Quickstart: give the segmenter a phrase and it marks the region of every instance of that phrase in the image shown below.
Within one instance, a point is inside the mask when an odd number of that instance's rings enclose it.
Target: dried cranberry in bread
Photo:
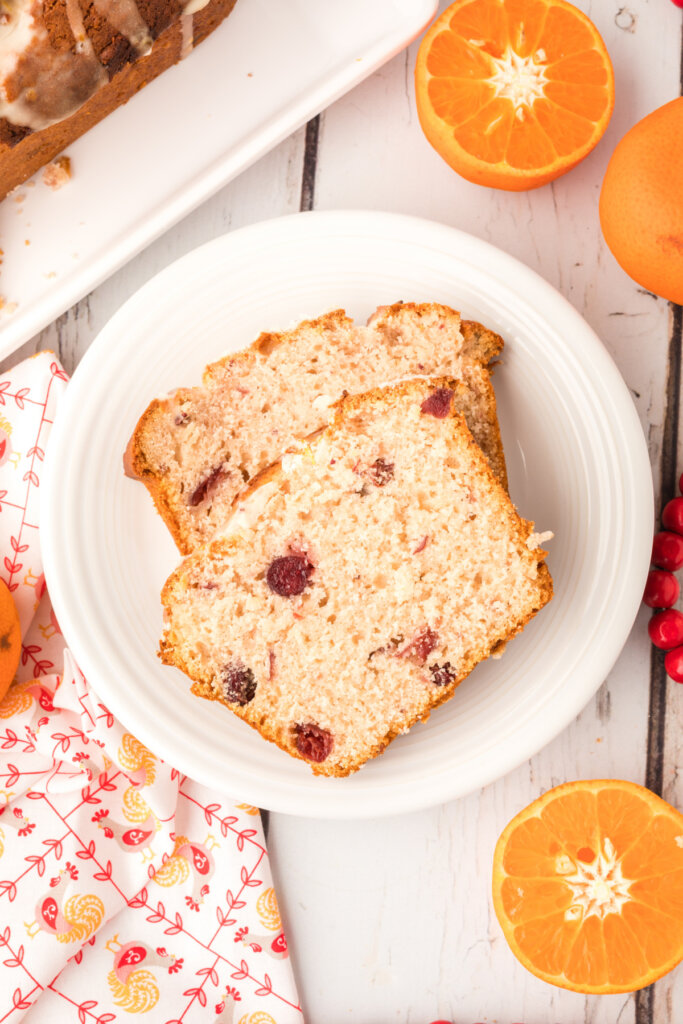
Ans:
[[[217,27],[233,8],[235,0],[0,0],[0,199],[50,161],[96,123],[125,102],[151,80],[187,54]]]
[[[194,681],[194,693],[218,701],[287,752],[308,762],[316,774],[343,776],[353,772],[452,695],[457,685],[476,665],[511,639],[552,596],[552,582],[532,523],[521,519],[472,436],[459,409],[467,397],[463,383],[449,379],[413,380],[340,401],[331,424],[264,472],[240,501],[224,532],[185,560],[166,582],[162,595],[167,627],[161,643],[161,660],[184,670]]]
[[[304,323],[290,331],[262,334],[250,348],[227,357],[205,369],[203,387],[179,389],[168,398],[152,402],[140,420],[129,445],[126,461],[127,472],[142,479],[182,553],[188,553],[222,527],[238,494],[258,472],[275,461],[295,437],[302,437],[326,425],[330,406],[344,393],[357,393],[411,375],[446,375],[462,379],[469,390],[465,414],[470,428],[502,483],[506,484],[505,465],[488,365],[502,350],[502,338],[478,324],[461,320],[458,312],[438,304],[399,304],[378,309],[366,326],[356,326],[341,309]]]

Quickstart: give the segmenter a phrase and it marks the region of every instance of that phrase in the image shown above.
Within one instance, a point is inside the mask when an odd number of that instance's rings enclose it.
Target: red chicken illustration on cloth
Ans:
[[[114,954],[114,965],[107,977],[108,982],[115,1004],[130,1013],[146,1013],[158,1003],[160,993],[157,979],[150,968],[162,968],[172,974],[182,969],[183,959],[168,953],[164,947],[153,949],[143,941],[134,941],[122,944],[118,941],[118,932],[105,944],[105,948]]]
[[[41,931],[54,936],[61,942],[85,942],[99,927],[104,917],[105,909],[101,900],[95,894],[76,894],[66,899],[65,894],[70,883],[78,878],[78,870],[68,861],[65,867],[59,871],[58,875],[50,880],[51,891],[43,894],[37,903],[35,911],[36,917],[33,922],[24,922],[29,937],[33,938]]]
[[[75,754],[71,760],[82,771],[86,773],[90,782],[98,779],[111,768],[113,763],[106,754],[102,753],[102,764],[101,768],[96,760],[81,750]]]
[[[159,821],[136,787],[131,785],[124,791],[122,805],[123,812],[126,822],[119,822],[112,818],[108,809],[102,808],[93,815],[91,820],[97,823],[108,838],[114,838],[122,850],[129,853],[139,851],[143,852],[143,862],[153,859],[154,854],[150,843],[160,827]]]
[[[6,837],[6,832],[8,828],[16,829],[19,836],[28,836],[36,827],[24,814],[20,807],[11,808],[7,805],[0,808],[0,858],[3,854]]]
[[[267,888],[258,898],[256,908],[262,926],[272,932],[277,932],[276,936],[252,934],[247,926],[240,928],[235,933],[234,941],[239,943],[255,952],[263,952],[276,959],[284,959],[288,957],[288,949],[286,939],[283,930],[274,888]]]
[[[210,890],[209,881],[215,870],[215,863],[211,850],[220,846],[210,833],[203,842],[195,842],[184,836],[176,836],[173,854],[165,861],[153,877],[153,881],[160,886],[171,886],[183,883],[191,876],[193,883],[191,895],[185,897],[185,902],[192,910],[198,910]]]

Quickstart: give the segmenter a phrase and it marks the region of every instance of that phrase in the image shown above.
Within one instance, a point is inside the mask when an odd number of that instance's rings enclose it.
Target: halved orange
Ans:
[[[493,898],[496,914],[512,952],[534,975],[555,985],[585,993],[613,993],[634,991],[652,983],[683,960],[683,815],[652,792],[632,783],[616,780],[570,782],[549,791],[517,815],[500,835],[494,855]]]
[[[415,71],[416,99],[419,119],[428,140],[453,169],[473,183],[510,190],[523,190],[541,186],[569,170],[591,151],[605,132],[614,106],[614,74],[609,56],[597,29],[583,13],[565,0],[457,0],[435,21],[420,45]]]

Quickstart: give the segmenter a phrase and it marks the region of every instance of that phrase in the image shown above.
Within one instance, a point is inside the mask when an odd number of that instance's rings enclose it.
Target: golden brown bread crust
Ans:
[[[171,633],[167,631],[160,643],[159,656],[163,663],[179,668],[194,680],[191,690],[195,695],[221,703],[265,738],[290,755],[305,761],[316,775],[344,777],[356,771],[369,760],[379,755],[392,741],[419,721],[425,721],[433,710],[450,699],[457,687],[479,663],[501,648],[522,630],[527,624],[553,596],[553,582],[545,562],[547,551],[536,549],[538,569],[538,601],[526,617],[502,630],[501,634],[489,637],[485,648],[473,649],[465,664],[465,670],[449,684],[434,693],[430,706],[426,711],[406,719],[401,728],[389,731],[366,758],[341,762],[333,769],[310,762],[301,756],[293,743],[286,744],[266,720],[251,713],[248,705],[240,707],[228,702],[213,689],[212,680],[194,678]],[[301,443],[315,445],[315,440],[358,410],[379,402],[394,402],[404,397],[422,397],[427,389],[447,388],[457,393],[465,390],[462,382],[449,378],[408,379],[388,388],[378,388],[364,394],[345,396],[331,407],[334,415],[328,427],[303,439]],[[467,449],[475,467],[474,472],[485,477],[490,500],[497,505],[500,515],[518,537],[520,545],[525,544],[534,527],[533,523],[518,517],[508,496],[469,431],[464,417],[453,404],[447,416],[467,438]],[[218,536],[182,562],[166,581],[161,594],[162,605],[166,608],[172,601],[175,588],[183,585],[188,566],[203,558],[222,557],[240,546],[242,540],[235,536]],[[277,481],[282,477],[281,460],[259,473],[240,496],[241,504],[266,484]]]
[[[500,355],[504,346],[502,337],[476,321],[465,320],[461,322],[461,331],[465,339],[465,352],[470,358],[474,358],[486,365],[490,363]]]
[[[144,438],[148,426],[153,426],[158,417],[166,413],[171,402],[176,400],[175,395],[189,394],[193,389],[179,389],[172,397],[153,400],[140,418],[128,443],[123,461],[125,474],[144,483],[158,512],[169,530],[180,553],[184,555],[190,554],[194,546],[191,538],[181,529],[172,496],[163,476],[146,460]],[[336,309],[311,320],[303,321],[293,329],[279,332],[264,332],[246,349],[227,355],[206,367],[203,376],[203,387],[218,386],[227,366],[248,359],[251,352],[268,355],[276,348],[294,341],[302,328],[315,330],[321,335],[326,332],[353,326],[353,321],[343,309]],[[505,343],[500,336],[477,322],[466,320],[459,323],[465,341],[464,348],[468,359],[485,367],[501,353]],[[487,392],[487,407],[482,413],[487,423],[492,445],[490,456],[495,473],[507,490],[508,484],[503,445],[496,413],[495,394],[489,381]],[[410,312],[420,318],[436,314],[447,320],[453,317],[454,311],[448,307],[434,303],[397,303],[381,307],[369,318],[368,325],[380,319],[390,322],[393,316]]]
[[[0,200],[57,156],[78,138],[118,107],[124,104],[148,83],[180,59],[182,44],[182,28],[178,18],[168,26],[168,18],[160,8],[166,7],[177,15],[178,5],[175,0],[140,0],[140,10],[158,30],[151,52],[128,63],[131,57],[127,41],[97,17],[95,8],[89,8],[85,19],[86,29],[93,34],[111,78],[72,115],[40,131],[28,132],[0,120]],[[233,8],[236,0],[209,0],[207,6],[194,14],[194,46],[198,45],[217,27]],[[48,7],[46,21],[51,40],[55,46],[73,45],[73,38],[62,23],[64,4],[53,2]]]

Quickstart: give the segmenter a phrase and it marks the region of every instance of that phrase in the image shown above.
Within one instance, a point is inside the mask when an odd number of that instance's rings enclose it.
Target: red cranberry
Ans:
[[[221,684],[225,700],[243,707],[252,701],[256,693],[257,686],[252,670],[237,664],[228,664],[221,671]]]
[[[683,646],[680,646],[670,651],[666,655],[664,661],[666,672],[671,679],[679,683],[683,683]]]
[[[295,726],[296,740],[296,748],[301,755],[308,760],[317,763],[323,762],[329,755],[333,747],[334,741],[331,733],[313,723],[303,723]]]
[[[272,591],[280,596],[296,596],[302,593],[308,584],[310,575],[313,571],[313,566],[305,555],[289,555],[274,559],[268,568],[266,578],[268,586]]]
[[[683,644],[683,612],[670,608],[653,615],[648,624],[648,633],[653,644],[657,647],[664,650],[670,650]]]
[[[662,514],[662,525],[667,529],[672,530],[678,533],[683,533],[683,497],[677,497],[668,502],[664,507]]]
[[[430,666],[430,671],[432,678],[432,683],[439,687],[448,685],[456,678],[456,672],[448,661],[442,665],[435,664]]]
[[[427,627],[421,633],[417,635],[413,641],[400,652],[399,657],[408,659],[414,661],[419,664],[424,664],[428,656],[435,648],[439,641],[438,633]]]
[[[655,534],[653,543],[652,562],[660,568],[675,572],[683,566],[683,538],[680,534],[668,531],[661,531]]]
[[[367,474],[371,482],[378,487],[383,487],[393,479],[394,475],[394,463],[389,463],[379,457],[368,469]]]
[[[205,499],[211,495],[217,486],[228,474],[222,465],[212,470],[195,488],[188,499],[188,503],[191,507],[195,507],[202,503]]]
[[[431,415],[440,419],[445,418],[449,413],[453,397],[453,392],[446,388],[441,388],[436,390],[423,401],[421,405],[421,413]]]
[[[655,569],[649,572],[642,601],[648,606],[654,608],[668,608],[675,604],[679,596],[680,586],[675,576],[669,572]]]
[[[678,8],[683,8],[683,0],[672,0],[675,6],[680,7]]]

